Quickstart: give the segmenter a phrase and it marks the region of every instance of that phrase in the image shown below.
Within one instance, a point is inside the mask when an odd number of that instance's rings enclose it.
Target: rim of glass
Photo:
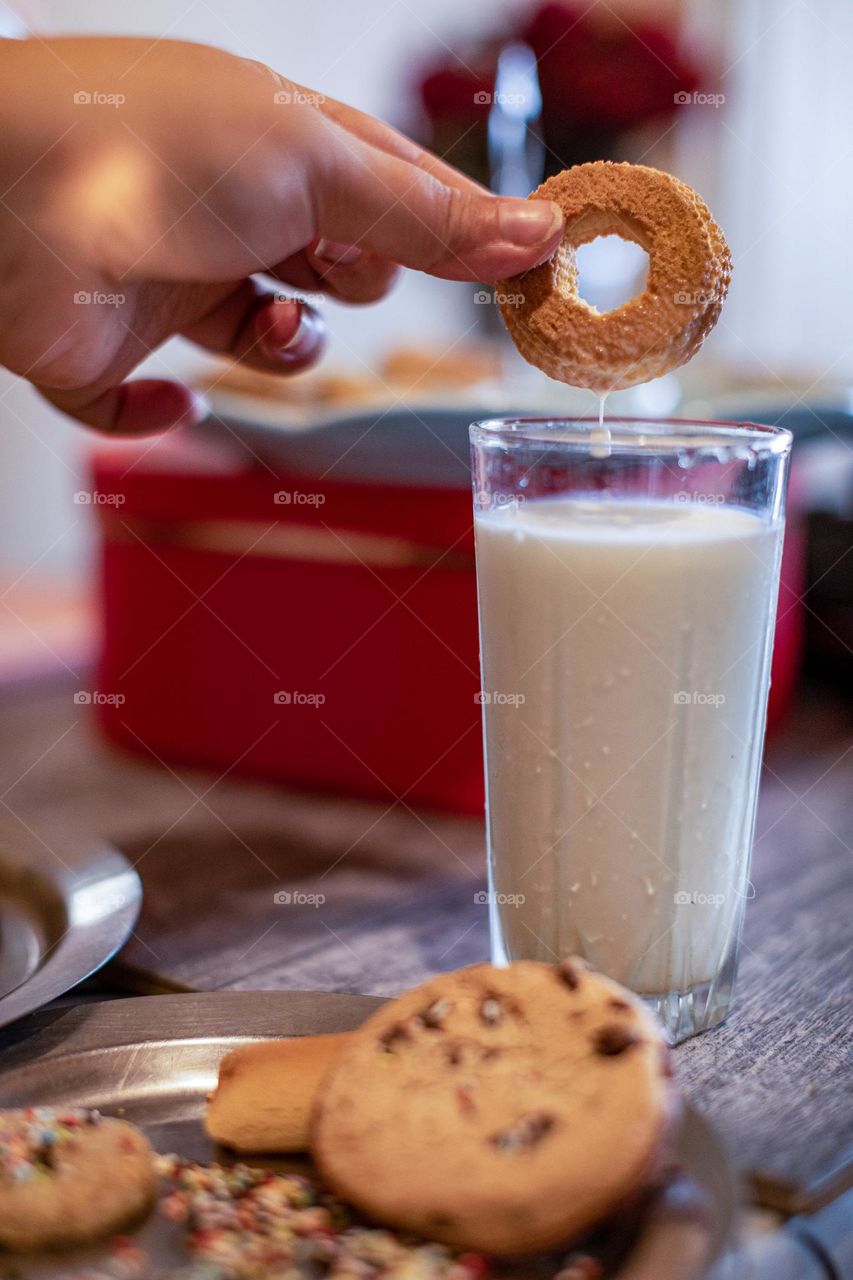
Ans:
[[[710,454],[719,457],[720,449],[736,454],[746,448],[754,455],[782,455],[790,449],[793,439],[792,432],[782,427],[746,422],[660,418],[619,417],[605,419],[604,425],[609,434],[609,454],[628,452],[639,454],[680,453]],[[483,443],[494,442],[502,445],[551,444],[579,452],[588,452],[591,445],[600,444],[591,438],[601,425],[598,416],[555,417],[551,416],[489,418],[470,423],[471,442]]]

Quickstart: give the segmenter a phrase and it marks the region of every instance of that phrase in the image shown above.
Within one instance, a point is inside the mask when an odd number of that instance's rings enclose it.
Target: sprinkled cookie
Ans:
[[[143,1213],[155,1196],[155,1176],[152,1152],[146,1138],[130,1123],[100,1116],[98,1112],[82,1108],[40,1108],[0,1111],[0,1246],[15,1251],[46,1250],[90,1241],[109,1235]]]
[[[678,1108],[661,1030],[640,1001],[615,983],[574,960],[555,966],[523,961],[505,969],[482,965],[441,976],[385,1005],[357,1031],[324,1082],[314,1108],[311,1150],[330,1188],[376,1220],[461,1248],[510,1255],[556,1248],[579,1237],[646,1189],[658,1174]]]

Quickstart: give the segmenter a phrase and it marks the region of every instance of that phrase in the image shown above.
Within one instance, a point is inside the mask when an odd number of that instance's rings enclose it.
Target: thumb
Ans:
[[[373,147],[325,120],[323,125],[334,135],[312,175],[319,233],[323,237],[363,248],[400,264],[448,279],[489,281],[520,274],[548,258],[560,242],[564,221],[558,205],[542,200],[500,198],[478,190],[449,185],[416,164]]]

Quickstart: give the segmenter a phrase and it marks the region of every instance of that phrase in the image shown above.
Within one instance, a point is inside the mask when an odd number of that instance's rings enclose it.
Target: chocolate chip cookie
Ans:
[[[569,960],[557,966],[524,961],[503,969],[480,965],[441,976],[383,1006],[356,1032],[322,1084],[312,1119],[312,1152],[330,1188],[376,1220],[457,1247],[506,1256],[556,1248],[577,1238],[646,1189],[657,1175],[678,1108],[661,1029],[639,1000],[612,981],[589,970],[582,961]]]

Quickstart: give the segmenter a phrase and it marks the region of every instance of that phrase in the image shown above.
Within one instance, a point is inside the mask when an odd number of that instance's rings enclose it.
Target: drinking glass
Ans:
[[[748,877],[763,743],[783,531],[790,433],[761,425],[632,419],[609,422],[607,432],[593,419],[496,419],[471,425],[486,768],[490,922],[494,963],[526,958],[551,961],[576,953],[647,999],[675,1042],[721,1023],[730,1007]]]

